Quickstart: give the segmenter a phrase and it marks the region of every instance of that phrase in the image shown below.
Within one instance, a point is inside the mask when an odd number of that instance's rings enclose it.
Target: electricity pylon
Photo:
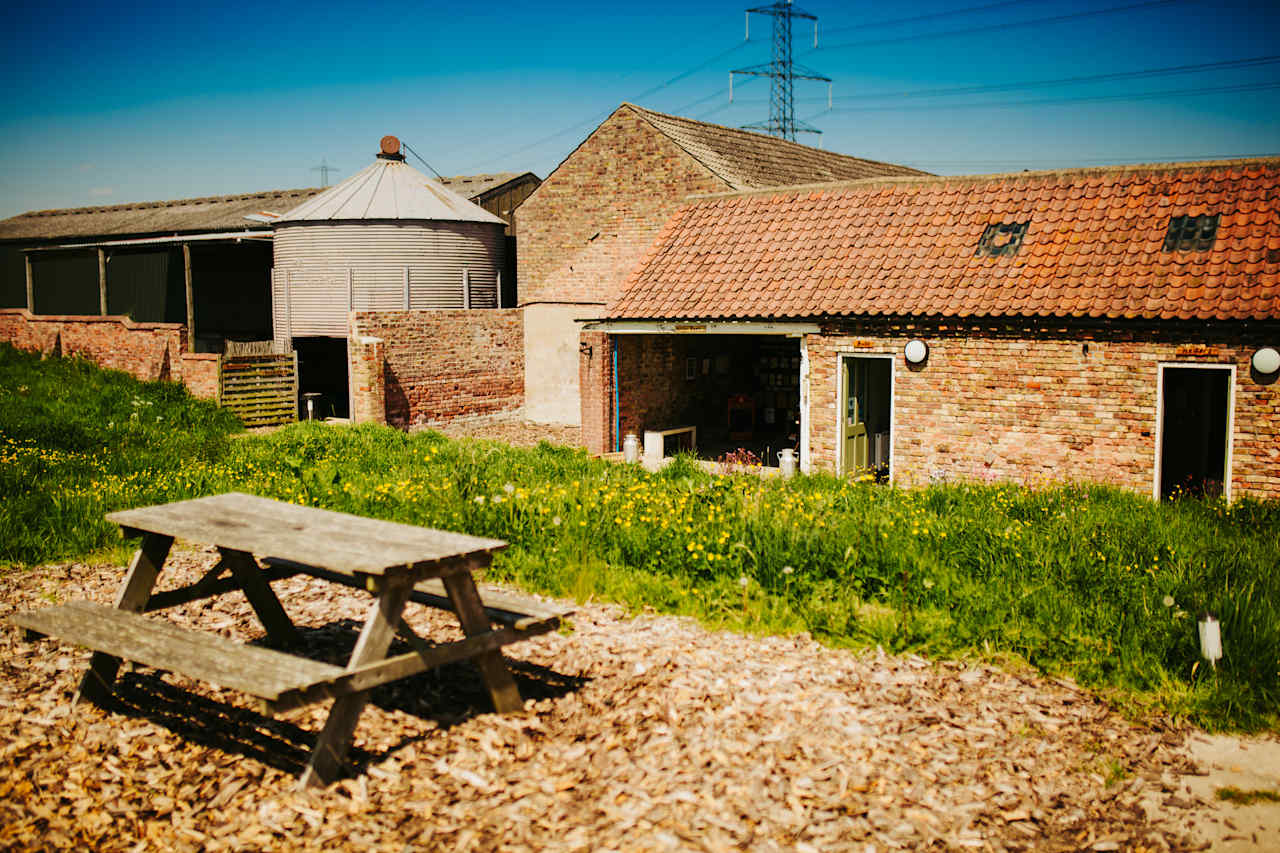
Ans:
[[[326,160],[322,156],[322,163],[318,166],[311,168],[311,171],[319,171],[321,174],[321,188],[328,187],[329,175],[330,172],[339,172],[340,170],[327,164]]]
[[[795,80],[813,80],[827,82],[830,88],[831,78],[794,62],[792,56],[792,37],[793,19],[797,18],[814,21],[814,38],[816,47],[817,34],[816,25],[817,17],[793,6],[791,0],[779,0],[771,5],[747,9],[747,36],[749,40],[749,16],[753,13],[773,16],[773,47],[772,62],[731,71],[730,82],[730,101],[732,97],[733,75],[738,74],[771,78],[770,112],[768,121],[743,126],[747,128],[762,130],[771,135],[794,141],[797,132],[821,134],[820,130],[794,118],[793,84]]]

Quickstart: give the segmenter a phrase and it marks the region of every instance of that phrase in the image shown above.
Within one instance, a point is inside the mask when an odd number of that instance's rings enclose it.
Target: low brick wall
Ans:
[[[523,406],[524,373],[523,366],[524,349],[521,316],[519,309],[489,310],[352,311],[350,339],[353,414],[376,421],[377,394],[385,394],[385,421],[395,425],[442,422],[464,417],[517,410]],[[376,345],[383,351],[382,388],[368,377]],[[380,345],[359,343],[366,338],[379,338]]]
[[[186,353],[185,348],[185,326],[181,324],[135,322],[123,316],[33,315],[25,309],[0,309],[0,340],[7,340],[18,348],[52,354],[82,356],[105,368],[124,371],[144,381],[167,380],[183,382],[196,397],[216,398],[218,388],[216,355]]]

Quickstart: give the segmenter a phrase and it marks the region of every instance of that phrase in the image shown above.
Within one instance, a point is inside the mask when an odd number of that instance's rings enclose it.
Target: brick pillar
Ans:
[[[613,418],[613,386],[612,337],[606,334],[595,332],[582,332],[580,336],[580,386],[582,442],[591,454],[614,451]]]
[[[386,423],[385,344],[381,338],[364,336],[350,338],[349,359],[349,373],[351,385],[351,416],[353,423]]]

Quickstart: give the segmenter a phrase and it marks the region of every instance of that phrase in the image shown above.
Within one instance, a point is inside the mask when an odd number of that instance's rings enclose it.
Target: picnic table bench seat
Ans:
[[[98,652],[239,691],[253,697],[262,713],[272,714],[370,688],[501,647],[521,639],[556,630],[573,609],[549,605],[529,597],[487,589],[481,594],[486,617],[504,628],[443,646],[420,645],[413,651],[351,670],[260,646],[251,646],[214,634],[194,632],[165,620],[86,601],[70,601],[58,606],[13,614],[11,621],[31,634],[54,637]],[[449,611],[454,609],[441,580],[432,578],[416,585],[410,601]],[[314,568],[276,560],[268,577],[277,578],[302,572],[315,573]],[[403,635],[412,645],[418,639],[406,630]]]

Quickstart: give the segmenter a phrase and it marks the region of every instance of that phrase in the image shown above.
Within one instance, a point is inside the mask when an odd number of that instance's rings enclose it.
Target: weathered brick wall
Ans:
[[[351,341],[370,336],[381,339],[384,350],[385,413],[387,422],[395,424],[442,422],[462,417],[516,410],[523,406],[523,338],[519,309],[479,310],[357,311],[351,313]],[[352,400],[356,410],[371,410],[370,400]],[[349,375],[356,377],[360,368],[353,365]]]
[[[349,340],[349,377],[352,399],[351,419],[356,423],[386,423],[386,418],[385,343],[381,338],[353,335]]]
[[[105,368],[121,370],[145,381],[168,380],[184,382],[195,396],[213,399],[217,394],[217,356],[187,353],[185,325],[172,323],[135,322],[123,316],[88,316],[32,315],[24,309],[0,309],[0,340],[6,340],[23,349],[85,357]]]
[[[612,349],[614,337],[603,333],[585,332],[580,335],[580,341],[585,346],[579,348],[579,377],[582,405],[581,433],[583,445],[592,453],[612,452],[616,446],[616,437],[613,431],[613,382]]]
[[[1232,496],[1280,497],[1280,383],[1260,384],[1250,373],[1249,361],[1255,349],[1280,341],[1280,326],[1244,328],[1225,325],[1152,329],[1042,327],[1032,331],[977,324],[944,324],[897,327],[880,324],[846,324],[806,338],[810,368],[810,446],[813,468],[833,470],[837,463],[839,354],[894,354],[893,475],[899,485],[920,485],[938,477],[1029,482],[1072,480],[1103,482],[1151,495],[1156,468],[1157,386],[1160,363],[1236,365],[1231,458]],[[901,355],[904,344],[914,336],[927,340],[931,352],[924,367],[910,369]]]
[[[535,301],[604,303],[618,292],[625,278],[675,209],[690,194],[726,191],[731,188],[627,107],[621,107],[579,146],[515,212],[521,306]]]
[[[641,437],[645,429],[667,429],[684,423],[689,400],[685,375],[686,339],[671,335],[620,335],[615,338],[618,342],[619,397],[621,413],[621,434],[634,433]]]
[[[184,353],[179,356],[180,374],[179,378],[193,396],[208,399],[217,399],[219,387],[219,355],[214,353]]]

